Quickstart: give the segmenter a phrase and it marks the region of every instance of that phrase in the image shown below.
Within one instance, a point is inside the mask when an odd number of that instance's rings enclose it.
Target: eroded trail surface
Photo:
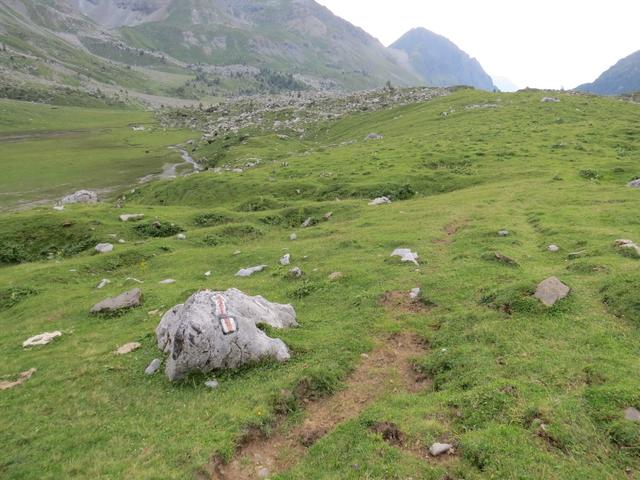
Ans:
[[[368,355],[364,356],[361,364],[347,380],[345,388],[333,396],[308,404],[305,414],[305,420],[300,424],[288,430],[278,429],[268,438],[260,437],[249,439],[239,449],[234,459],[228,464],[217,463],[213,465],[211,478],[218,480],[235,480],[264,478],[289,469],[295,465],[305,454],[307,448],[334,429],[341,423],[357,416],[370,404],[390,393],[403,391],[418,392],[427,386],[426,378],[415,371],[412,360],[424,354],[425,346],[415,335],[404,333],[393,336]]]

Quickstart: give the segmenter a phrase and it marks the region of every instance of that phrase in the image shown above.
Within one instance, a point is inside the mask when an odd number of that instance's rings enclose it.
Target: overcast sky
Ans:
[[[640,49],[640,0],[579,1],[573,0],[437,0],[317,0],[338,15],[363,28],[386,45],[392,43],[409,29],[420,26],[447,37],[472,56],[477,58],[490,75],[507,77],[520,87],[557,88],[573,88],[580,84],[593,81],[605,70],[621,59]]]

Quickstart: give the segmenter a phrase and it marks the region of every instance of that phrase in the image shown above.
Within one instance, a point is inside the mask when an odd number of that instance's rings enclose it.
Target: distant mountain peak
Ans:
[[[622,94],[640,92],[640,50],[621,60],[605,72],[594,82],[578,86],[576,90],[588,92],[603,95],[618,95]]]
[[[412,67],[429,85],[442,87],[458,85],[466,85],[490,91],[495,89],[492,79],[484,70],[478,61],[470,56],[447,38],[422,27],[417,27],[412,29],[389,47],[398,50],[405,52]]]

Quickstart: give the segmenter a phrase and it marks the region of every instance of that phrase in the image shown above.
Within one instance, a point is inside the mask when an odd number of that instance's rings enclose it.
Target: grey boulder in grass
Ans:
[[[178,380],[195,371],[207,373],[217,369],[231,369],[262,360],[271,359],[278,361],[287,361],[290,357],[288,348],[282,340],[271,338],[256,326],[260,324],[266,324],[278,329],[298,326],[293,306],[272,303],[260,296],[251,297],[235,289],[230,289],[225,292],[201,291],[194,294],[185,303],[176,306],[165,314],[156,330],[158,347],[168,355],[166,373],[170,381]]]
[[[538,299],[546,306],[550,307],[554,305],[559,301],[567,297],[571,291],[570,287],[561,282],[557,277],[550,277],[539,284],[534,295]]]
[[[92,307],[91,312],[92,314],[113,313],[124,310],[137,307],[141,305],[143,296],[141,290],[136,288],[136,289],[126,292],[116,297],[110,298],[98,303]]]

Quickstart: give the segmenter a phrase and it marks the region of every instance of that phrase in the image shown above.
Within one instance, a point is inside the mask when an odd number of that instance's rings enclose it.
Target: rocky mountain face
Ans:
[[[408,55],[409,63],[428,85],[443,87],[459,85],[464,85],[491,91],[495,88],[492,79],[483,69],[479,62],[460,49],[448,39],[423,28],[417,28],[408,32],[393,44],[389,48],[401,51]]]
[[[4,0],[0,2],[0,95],[31,100],[40,99],[30,91],[61,87],[139,96],[151,95],[195,100],[222,96],[307,90],[359,90],[382,86],[388,81],[400,86],[419,85],[422,78],[401,62],[402,58],[361,29],[336,16],[313,0]]]
[[[640,51],[638,51],[623,59],[601,75],[597,80],[592,83],[580,85],[576,90],[593,93],[601,95],[616,95],[640,92]]]

